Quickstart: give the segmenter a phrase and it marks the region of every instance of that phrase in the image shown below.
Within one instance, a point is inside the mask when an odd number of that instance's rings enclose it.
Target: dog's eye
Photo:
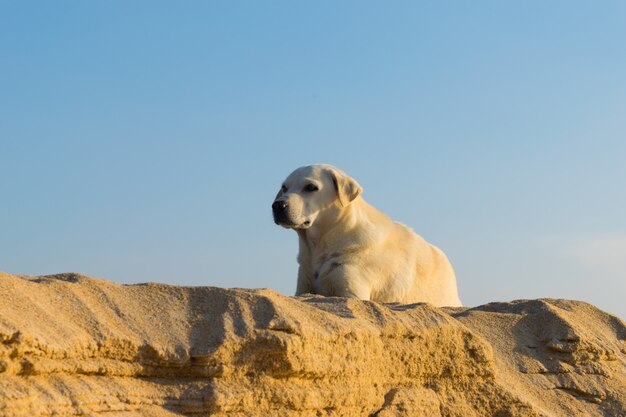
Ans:
[[[281,190],[284,194],[285,193],[287,192],[287,187],[284,185],[282,185]]]
[[[319,189],[315,184],[309,183],[311,184],[307,184],[304,188],[304,191],[309,192],[314,192],[319,190]]]

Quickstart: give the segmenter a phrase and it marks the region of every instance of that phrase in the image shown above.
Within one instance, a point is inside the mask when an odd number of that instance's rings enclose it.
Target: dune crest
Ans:
[[[548,299],[493,303],[474,308],[438,308],[422,304],[404,305],[382,304],[342,298],[287,297],[270,290],[226,289],[210,287],[185,287],[156,284],[124,285],[74,274],[35,277],[0,274],[0,416],[69,415],[164,416],[197,415],[228,416],[564,416],[626,416],[626,327],[623,321],[583,302]]]

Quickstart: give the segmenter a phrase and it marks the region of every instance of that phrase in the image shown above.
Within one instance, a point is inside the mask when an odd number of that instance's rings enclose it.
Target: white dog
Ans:
[[[352,297],[381,302],[397,302],[404,303],[427,302],[437,306],[462,306],[458,295],[455,274],[445,254],[416,234],[409,228],[388,218],[385,214],[366,203],[361,196],[362,189],[356,181],[337,168],[329,165],[311,165],[296,169],[284,182],[272,205],[275,224],[296,230],[299,237],[299,269],[296,295],[312,293],[328,296]]]

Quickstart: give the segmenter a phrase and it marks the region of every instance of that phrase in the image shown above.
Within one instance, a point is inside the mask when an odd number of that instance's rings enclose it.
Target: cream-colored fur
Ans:
[[[296,295],[312,293],[328,296],[353,297],[381,302],[397,302],[404,303],[427,302],[437,306],[460,306],[461,302],[458,296],[455,274],[446,256],[441,250],[427,242],[406,226],[393,221],[383,213],[367,203],[361,196],[362,189],[356,181],[337,168],[329,165],[311,165],[296,169],[285,181],[274,202],[285,207],[282,213],[273,212],[276,223],[288,228],[295,229],[299,237],[299,269]]]

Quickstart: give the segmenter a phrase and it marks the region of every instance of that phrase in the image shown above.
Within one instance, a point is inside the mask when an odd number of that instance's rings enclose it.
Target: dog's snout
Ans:
[[[272,210],[276,212],[280,212],[284,211],[287,207],[287,203],[284,201],[276,200],[272,205]]]

